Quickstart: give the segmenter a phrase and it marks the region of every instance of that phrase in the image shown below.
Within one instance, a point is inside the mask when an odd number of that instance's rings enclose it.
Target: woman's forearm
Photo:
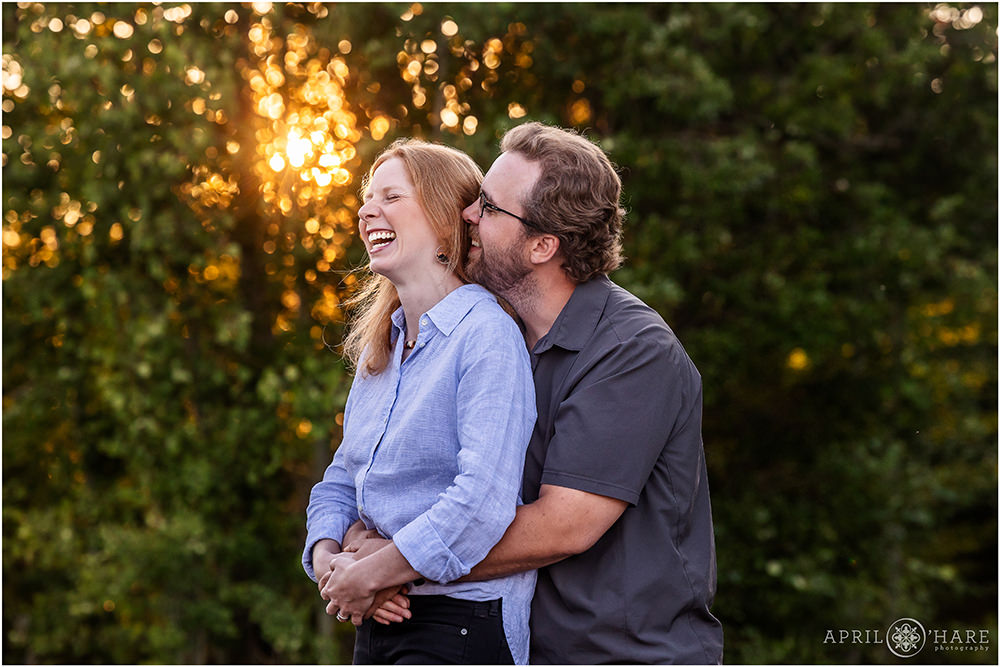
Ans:
[[[317,580],[321,578],[322,574],[329,570],[329,564],[333,557],[341,552],[341,546],[337,541],[330,539],[321,539],[314,544],[311,555],[314,573],[316,574]]]
[[[421,574],[414,569],[393,542],[387,542],[384,547],[358,561],[357,565],[363,567],[362,576],[365,591],[370,594],[389,587],[408,583],[421,578]]]

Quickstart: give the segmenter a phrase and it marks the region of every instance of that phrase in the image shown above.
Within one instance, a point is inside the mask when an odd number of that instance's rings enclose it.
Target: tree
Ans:
[[[20,4],[3,6],[3,256],[4,652],[20,662],[308,662],[350,659],[351,633],[329,621],[298,563],[307,495],[336,446],[349,375],[331,349],[343,334],[340,304],[364,258],[353,238],[357,186],[372,157],[393,137],[414,135],[455,145],[488,166],[503,130],[526,119],[579,128],[601,144],[621,168],[627,198],[626,265],[613,278],[655,306],[678,333],[705,378],[705,445],[715,508],[719,570],[718,612],[726,629],[728,662],[883,662],[891,657],[883,646],[823,644],[825,629],[884,628],[896,618],[915,615],[931,627],[996,629],[996,232],[997,204],[996,6],[891,5],[252,4]],[[921,654],[925,660],[993,661],[990,653]]]

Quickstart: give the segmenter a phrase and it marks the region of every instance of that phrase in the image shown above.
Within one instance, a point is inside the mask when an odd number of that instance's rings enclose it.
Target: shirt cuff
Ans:
[[[318,582],[312,563],[312,552],[316,543],[323,539],[331,539],[337,541],[343,548],[343,538],[353,521],[349,518],[341,514],[335,514],[323,518],[323,520],[314,522],[307,535],[305,547],[303,551],[302,560],[303,567],[306,573],[314,582]]]
[[[440,583],[447,583],[468,574],[471,569],[462,562],[441,539],[438,533],[425,515],[421,515],[395,533],[392,537],[393,542],[410,565],[425,578]]]

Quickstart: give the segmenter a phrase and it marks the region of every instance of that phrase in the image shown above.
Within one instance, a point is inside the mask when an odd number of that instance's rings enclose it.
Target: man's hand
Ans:
[[[346,546],[344,547],[343,552],[350,553],[356,553],[358,558],[362,558],[375,552],[391,543],[391,540],[384,538],[376,529],[366,529],[363,522],[359,520],[352,524],[345,535],[343,542]]]
[[[376,529],[367,529],[363,521],[359,519],[352,524],[346,532],[342,541],[344,548],[343,550],[348,552],[357,551],[363,540],[376,538],[383,539]]]
[[[406,584],[387,588],[380,591],[376,594],[374,602],[366,613],[365,618],[372,618],[381,624],[386,625],[396,622],[401,622],[412,617],[412,613],[409,609],[409,598],[405,593],[408,588]]]
[[[386,539],[381,536],[375,531],[366,531],[366,534],[349,543],[347,547],[344,549],[344,553],[353,553],[359,559],[374,553],[392,543],[391,540]]]

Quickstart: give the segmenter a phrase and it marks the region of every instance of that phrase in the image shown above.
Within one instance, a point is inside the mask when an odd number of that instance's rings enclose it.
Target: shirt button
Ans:
[[[425,343],[423,342],[421,342],[419,346],[420,348],[421,346],[421,348],[425,346]]]
[[[425,318],[423,318],[420,323],[422,324],[420,325],[426,326],[427,324],[427,319]]]

